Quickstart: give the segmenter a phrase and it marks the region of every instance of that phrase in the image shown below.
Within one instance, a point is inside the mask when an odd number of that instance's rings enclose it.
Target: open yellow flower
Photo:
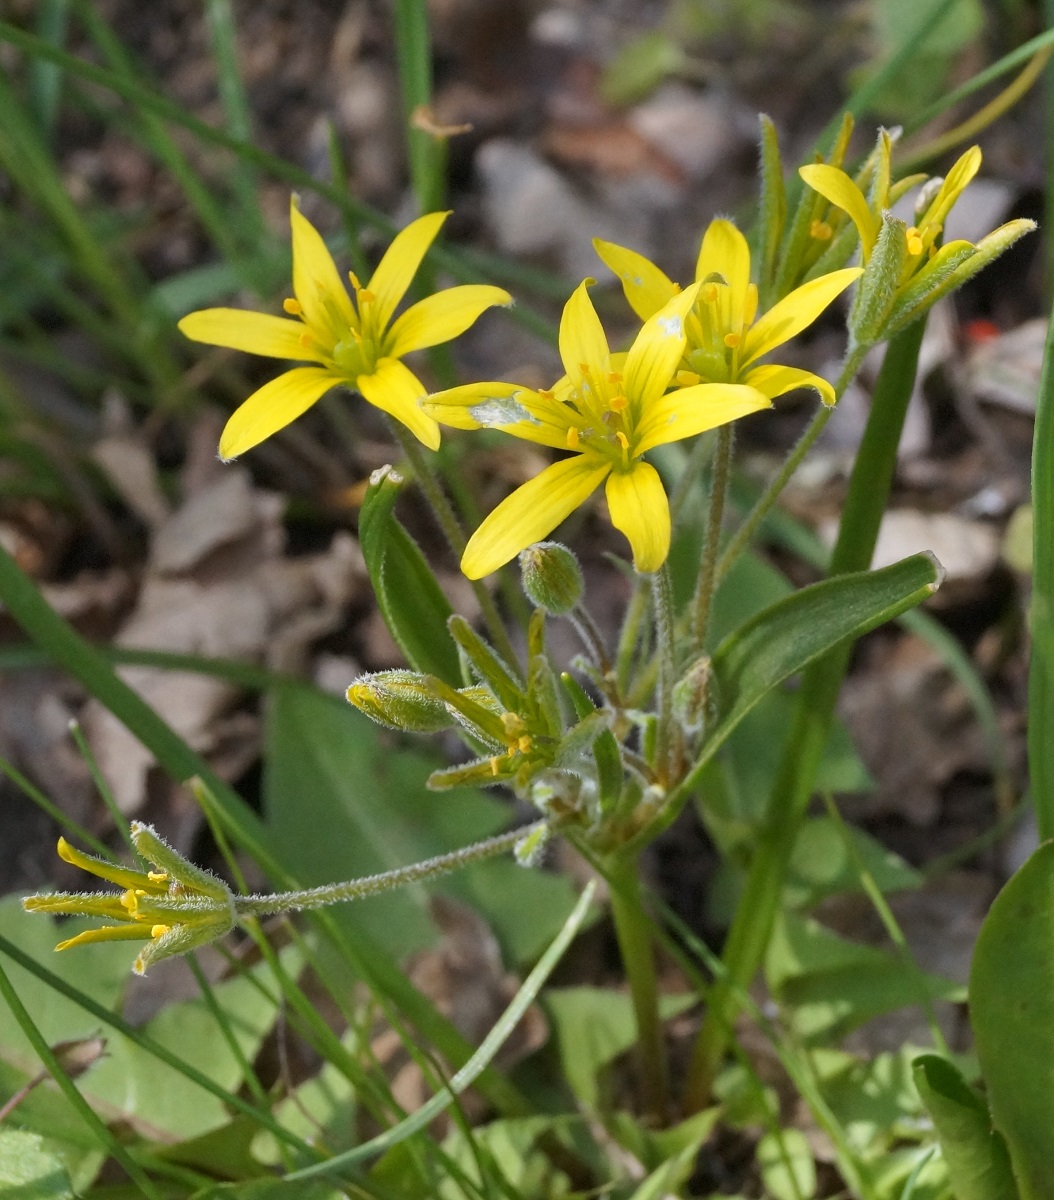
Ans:
[[[395,237],[365,287],[350,273],[354,303],[320,234],[299,211],[295,196],[290,206],[294,297],[283,302],[290,319],[231,308],[213,308],[189,314],[178,323],[182,332],[192,340],[268,356],[314,364],[290,369],[252,394],[233,414],[221,434],[219,453],[225,461],[238,456],[292,422],[334,386],[345,385],[407,426],[431,450],[439,446],[439,427],[418,405],[427,390],[401,360],[408,353],[447,342],[469,328],[487,307],[512,303],[505,290],[487,285],[463,285],[436,293],[411,306],[393,321],[395,312],[448,213],[430,213],[414,221]]]
[[[828,406],[835,402],[834,390],[826,380],[806,370],[757,361],[810,325],[831,302],[862,273],[859,268],[849,268],[823,275],[798,287],[757,319],[758,290],[750,280],[750,251],[744,235],[727,219],[714,219],[703,237],[696,268],[696,299],[685,320],[686,350],[676,382],[688,387],[703,381],[735,384],[756,390],[766,403],[800,386],[815,388]],[[654,264],[636,251],[597,239],[593,243],[601,259],[620,279],[626,296],[637,315],[646,320],[681,290]]]
[[[641,457],[654,447],[696,435],[770,405],[770,399],[757,388],[731,383],[698,384],[666,393],[685,352],[685,319],[696,299],[699,284],[673,296],[650,315],[627,354],[613,356],[588,293],[588,279],[577,288],[563,310],[558,347],[567,375],[553,392],[536,391],[513,383],[490,382],[468,385],[432,395],[422,404],[441,423],[464,429],[490,427],[542,445],[575,452],[573,456],[554,463],[504,500],[484,521],[471,538],[462,559],[462,571],[473,580],[494,571],[530,545],[545,537],[604,482],[612,523],[629,539],[637,571],[654,572],[664,563],[670,544],[670,511],[658,472]]]

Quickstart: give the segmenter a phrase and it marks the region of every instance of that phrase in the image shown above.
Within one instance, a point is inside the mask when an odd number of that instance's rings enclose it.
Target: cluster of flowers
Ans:
[[[509,495],[484,521],[468,543],[461,568],[473,580],[488,574],[549,533],[604,482],[611,521],[629,540],[638,572],[654,572],[664,563],[670,544],[670,509],[659,475],[643,456],[658,445],[683,440],[770,406],[775,398],[800,387],[813,387],[828,406],[837,399],[831,383],[805,370],[759,361],[810,325],[839,294],[860,279],[850,323],[851,344],[872,344],[909,322],[1025,232],[1030,222],[1010,222],[977,245],[957,241],[937,248],[947,213],[981,164],[976,147],[961,156],[945,180],[932,180],[921,188],[917,226],[895,219],[889,204],[921,177],[890,183],[891,140],[884,131],[863,175],[855,180],[833,162],[805,166],[800,174],[828,210],[810,221],[809,238],[848,259],[859,242],[863,265],[806,273],[805,280],[760,312],[747,240],[730,220],[716,218],[703,236],[693,283],[682,289],[643,255],[597,239],[598,256],[614,272],[642,326],[627,353],[612,353],[583,280],[564,307],[558,342],[565,373],[548,391],[506,382],[475,383],[431,394],[401,360],[411,352],[444,343],[466,331],[488,307],[512,303],[507,291],[488,285],[458,286],[432,295],[394,315],[447,214],[421,216],[395,237],[366,286],[351,273],[352,300],[318,230],[291,204],[294,297],[285,301],[286,318],[225,307],[190,313],[179,327],[192,340],[312,364],[292,368],[254,393],[234,412],[221,437],[220,457],[233,459],[288,424],[337,384],[347,386],[402,423],[430,450],[439,447],[439,423],[462,429],[489,427],[569,454]]]

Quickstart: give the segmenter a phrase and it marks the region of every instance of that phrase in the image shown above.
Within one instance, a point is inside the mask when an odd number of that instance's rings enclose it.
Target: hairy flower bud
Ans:
[[[572,611],[582,598],[584,585],[581,569],[575,555],[564,546],[556,542],[548,541],[533,544],[521,552],[519,558],[524,592],[534,605],[555,616],[563,616]]]
[[[361,676],[347,690],[346,695],[349,702],[379,724],[395,729],[411,732],[433,732],[448,728],[455,723],[450,711],[429,685],[428,677],[408,670],[390,670]]]

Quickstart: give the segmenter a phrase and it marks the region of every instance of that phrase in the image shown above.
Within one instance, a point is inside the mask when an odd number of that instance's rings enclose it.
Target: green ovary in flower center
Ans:
[[[334,364],[339,371],[350,378],[371,374],[375,371],[378,357],[378,348],[373,340],[363,338],[352,330],[348,337],[335,344],[332,354]]]

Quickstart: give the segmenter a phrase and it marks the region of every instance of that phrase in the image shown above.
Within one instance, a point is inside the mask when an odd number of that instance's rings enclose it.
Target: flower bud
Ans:
[[[390,728],[411,732],[433,732],[447,728],[454,724],[453,718],[446,706],[428,685],[427,677],[408,670],[391,670],[361,676],[347,690],[347,698],[349,702],[376,722]]]
[[[581,570],[575,555],[568,549],[557,542],[538,542],[522,551],[519,557],[524,591],[533,604],[554,616],[566,616],[579,602],[583,596],[584,584]]]
[[[871,346],[883,338],[887,321],[896,299],[906,252],[906,224],[887,211],[883,213],[881,226],[864,272],[859,281],[849,320],[849,327],[853,346]]]

